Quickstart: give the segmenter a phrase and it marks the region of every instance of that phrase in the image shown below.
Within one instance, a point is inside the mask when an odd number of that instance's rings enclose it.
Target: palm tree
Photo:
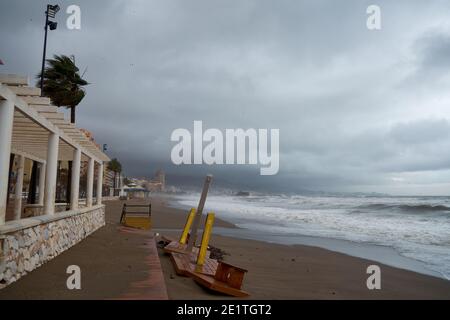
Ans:
[[[75,64],[74,59],[64,55],[54,55],[54,59],[47,59],[46,61],[48,65],[45,69],[43,82],[44,82],[42,94],[49,97],[54,105],[59,107],[63,106],[71,110],[71,123],[75,123],[75,110],[77,106],[85,96],[85,91],[81,87],[90,84],[79,75],[79,69]],[[40,86],[41,73],[39,73],[37,77],[39,77],[38,86]]]
[[[108,169],[114,172],[114,177],[113,188],[116,189],[116,181],[117,173],[121,173],[122,169],[121,163],[115,158],[113,158],[108,164]]]

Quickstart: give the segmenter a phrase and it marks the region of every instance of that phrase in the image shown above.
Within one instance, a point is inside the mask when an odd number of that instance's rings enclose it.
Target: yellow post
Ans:
[[[208,246],[211,235],[213,225],[215,216],[214,213],[208,213],[203,233],[200,250],[199,251],[197,259],[197,265],[200,266],[204,265],[205,260]]]
[[[191,226],[195,216],[196,210],[197,209],[193,208],[190,211],[190,212],[186,221],[186,223],[183,231],[179,241],[180,244],[184,244],[186,243],[189,232]]]

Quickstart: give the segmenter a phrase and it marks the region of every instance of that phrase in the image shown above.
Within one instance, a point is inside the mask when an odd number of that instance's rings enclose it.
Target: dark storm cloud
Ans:
[[[89,83],[86,97],[78,108],[77,125],[91,129],[99,143],[108,143],[110,155],[119,157],[128,175],[150,176],[157,167],[164,167],[172,176],[193,177],[212,172],[222,184],[246,187],[301,190],[308,189],[410,193],[444,193],[450,184],[443,185],[443,179],[450,176],[447,167],[450,162],[448,125],[450,97],[448,93],[450,58],[449,2],[435,1],[433,6],[421,1],[375,1],[382,9],[382,30],[374,32],[366,29],[366,8],[373,1],[205,1],[117,1],[59,1],[62,10],[58,15],[59,29],[49,33],[48,53],[74,54]],[[170,134],[176,127],[192,130],[193,120],[203,120],[205,128],[280,128],[280,173],[272,177],[260,177],[256,167],[223,166],[173,166],[170,161]],[[0,14],[1,59],[6,63],[0,71],[34,75],[39,71],[43,36],[43,13],[46,1],[6,1],[2,0]],[[82,11],[82,30],[72,31],[65,29],[65,10],[69,4],[78,4]]]
[[[439,29],[434,32],[430,32],[426,34],[420,39],[417,42],[416,46],[419,51],[419,56],[421,61],[420,67],[425,70],[430,69],[435,70],[439,70],[444,73],[448,73],[450,66],[450,34],[442,33]]]

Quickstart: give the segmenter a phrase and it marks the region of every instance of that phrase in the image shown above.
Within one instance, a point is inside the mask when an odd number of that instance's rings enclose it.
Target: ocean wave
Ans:
[[[407,212],[420,213],[427,212],[450,211],[450,207],[443,205],[419,204],[393,204],[376,203],[372,204],[367,204],[358,206],[357,209],[380,210],[398,210]]]

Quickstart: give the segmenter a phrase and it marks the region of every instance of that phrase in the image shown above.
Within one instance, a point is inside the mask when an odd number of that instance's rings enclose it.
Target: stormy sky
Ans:
[[[128,176],[150,176],[161,166],[169,175],[169,183],[190,179],[200,182],[205,173],[215,174],[215,183],[233,186],[238,189],[313,190],[402,194],[449,195],[450,184],[450,1],[415,1],[349,0],[345,1],[203,0],[111,1],[58,1],[62,9],[57,15],[58,29],[49,33],[47,54],[72,54],[88,82],[87,95],[77,109],[77,125],[91,130],[99,144],[107,143],[109,157],[119,157]],[[170,141],[171,132],[178,127],[193,130],[193,120],[202,120],[205,128],[273,128],[280,129],[280,172],[274,176],[259,176],[259,166],[225,165],[201,166],[171,165],[170,152],[175,143]],[[0,0],[0,58],[5,64],[0,69],[1,73],[16,73],[34,76],[39,72],[42,54],[45,1]],[[371,31],[366,28],[366,9],[371,3],[381,7],[381,30]],[[81,7],[81,30],[66,29],[66,9],[71,3]]]

